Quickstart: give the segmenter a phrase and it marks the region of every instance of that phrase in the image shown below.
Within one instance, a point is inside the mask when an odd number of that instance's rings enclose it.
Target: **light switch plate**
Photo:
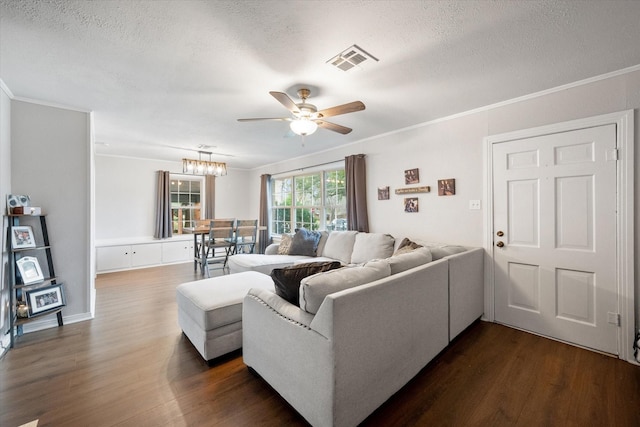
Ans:
[[[470,200],[469,203],[469,209],[472,210],[480,210],[481,208],[481,201],[479,200]]]

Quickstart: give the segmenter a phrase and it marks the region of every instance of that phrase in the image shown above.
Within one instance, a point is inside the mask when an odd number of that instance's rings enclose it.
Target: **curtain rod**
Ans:
[[[313,168],[317,167],[336,163],[340,162],[344,162],[344,158],[338,160],[321,163],[313,165],[300,168],[293,169],[276,173],[271,176],[276,176],[289,173],[292,172],[300,171],[301,172],[307,169]]]

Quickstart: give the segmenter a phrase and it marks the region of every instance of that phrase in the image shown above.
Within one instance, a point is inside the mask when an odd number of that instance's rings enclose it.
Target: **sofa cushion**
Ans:
[[[360,264],[375,259],[383,259],[392,255],[394,246],[395,239],[390,234],[376,233],[356,233],[351,259],[351,264]]]
[[[388,260],[378,260],[367,263],[365,266],[345,267],[320,273],[302,279],[300,286],[300,308],[310,313],[315,314],[327,295],[343,290],[369,283],[387,277],[391,274],[390,266]]]
[[[344,264],[350,264],[354,245],[355,243],[355,238],[358,233],[357,231],[333,231],[329,233],[323,252],[319,255],[341,261]]]
[[[433,260],[437,260],[445,257],[451,255],[463,252],[467,250],[464,246],[448,245],[437,245],[435,246],[428,246],[432,254]]]
[[[432,257],[430,249],[426,247],[421,247],[408,252],[392,256],[387,259],[390,265],[391,275],[428,263],[432,261]]]
[[[247,271],[256,271],[264,274],[269,275],[274,268],[281,268],[290,266],[297,262],[311,262],[316,261],[313,257],[286,255],[274,255],[252,254],[237,254],[229,257],[228,262],[229,269],[232,274]]]
[[[297,230],[292,240],[290,249],[289,250],[289,255],[293,255],[316,256],[316,252],[321,235],[319,231],[312,231],[302,228]]]
[[[288,234],[282,234],[278,248],[277,254],[280,255],[288,255],[289,253],[292,241],[292,236]]]
[[[316,250],[316,256],[322,256],[326,242],[328,238],[329,232],[324,230],[323,231],[319,231],[321,236]]]
[[[331,261],[329,262],[315,262],[298,264],[291,266],[272,270],[271,277],[275,285],[276,294],[293,304],[299,307],[299,290],[301,280],[314,274],[342,267],[340,261]]]
[[[410,240],[410,239],[405,237],[400,243],[397,248],[393,255],[395,256],[410,252],[418,248],[422,247],[423,246],[419,244]]]

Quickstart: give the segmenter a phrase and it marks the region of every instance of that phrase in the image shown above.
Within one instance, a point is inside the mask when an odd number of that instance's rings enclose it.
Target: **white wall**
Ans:
[[[483,244],[483,211],[472,211],[468,209],[469,200],[483,198],[483,139],[491,135],[631,109],[635,109],[635,142],[640,141],[640,70],[636,70],[576,84],[468,113],[364,141],[320,154],[263,167],[252,171],[254,181],[263,173],[275,174],[281,171],[299,168],[338,159],[350,154],[363,153],[367,155],[367,194],[371,232],[388,232],[394,235],[406,234],[430,240],[478,246]],[[419,167],[421,185],[431,185],[432,193],[418,194],[420,211],[416,213],[403,213],[402,195],[394,195],[395,188],[404,187],[403,170]],[[636,260],[640,252],[640,148],[635,148],[635,246]],[[435,190],[437,179],[456,178],[456,196],[439,197]],[[635,260],[635,277],[636,329],[640,321],[640,264]],[[387,201],[377,201],[377,186],[391,186],[391,198]],[[258,212],[258,190],[251,188],[252,211]],[[322,130],[306,141],[311,145],[314,138],[323,138]]]
[[[11,194],[11,171],[10,122],[11,114],[10,93],[0,79],[0,203],[2,203],[2,209],[3,215],[6,211],[5,204],[7,194]],[[4,333],[8,330],[9,324],[9,314],[10,294],[8,281],[5,275],[8,270],[5,265],[8,260],[7,246],[6,241],[8,221],[3,220],[3,222],[0,239],[2,258],[0,265],[0,357],[6,350],[10,341],[10,336]]]
[[[154,233],[156,199],[156,171],[167,170],[173,173],[182,173],[182,161],[171,162],[100,155],[95,155],[96,183],[95,197],[96,201],[96,240],[99,242],[111,239],[147,239],[152,237]],[[247,189],[249,172],[229,168],[228,175],[216,178],[216,217],[244,217],[250,214],[244,195]]]
[[[64,283],[67,305],[63,312],[66,323],[90,318],[91,304],[91,292],[94,287],[91,271],[92,259],[91,252],[91,172],[90,113],[43,105],[13,99],[11,103],[11,193],[16,194],[26,194],[31,196],[32,206],[41,206],[47,214],[47,223],[57,281]],[[37,328],[39,320],[25,325],[25,330]],[[41,322],[56,322],[48,315]]]

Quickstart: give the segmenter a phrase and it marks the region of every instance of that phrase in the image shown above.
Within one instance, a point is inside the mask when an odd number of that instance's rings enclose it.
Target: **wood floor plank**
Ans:
[[[0,427],[15,427],[38,418],[40,426],[246,426],[307,426],[305,420],[264,381],[248,372],[239,350],[219,359],[209,366],[200,356],[178,327],[175,288],[179,283],[201,279],[191,263],[98,275],[96,319],[27,334],[19,338],[16,346],[0,362]],[[583,426],[640,426],[640,367],[616,359],[495,324],[476,322],[404,387],[363,422],[363,426]]]

